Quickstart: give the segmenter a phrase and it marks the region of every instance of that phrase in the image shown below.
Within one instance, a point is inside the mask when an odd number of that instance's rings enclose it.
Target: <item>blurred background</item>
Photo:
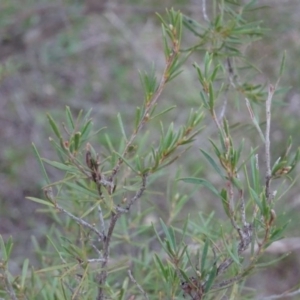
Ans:
[[[40,171],[34,157],[31,144],[35,143],[43,157],[55,158],[47,139],[51,134],[45,113],[51,113],[54,118],[62,121],[66,104],[76,114],[82,109],[86,111],[93,107],[92,115],[96,128],[106,126],[112,134],[117,127],[116,114],[121,111],[125,122],[132,119],[135,107],[144,99],[138,71],[149,70],[153,62],[159,75],[164,65],[160,22],[154,13],[164,14],[166,8],[174,7],[200,22],[204,22],[202,12],[202,0],[181,0],[109,0],[52,0],[1,0],[0,5],[0,208],[0,233],[6,238],[12,234],[15,242],[14,260],[16,270],[25,256],[34,259],[30,238],[33,234],[39,240],[44,234],[50,219],[37,211],[38,206],[26,200],[26,196],[40,196],[42,184]],[[262,74],[255,80],[276,82],[283,50],[287,50],[287,66],[281,84],[289,89],[276,98],[272,127],[272,154],[279,155],[289,135],[294,136],[294,145],[300,145],[299,125],[300,106],[300,0],[260,0],[258,4],[267,6],[262,10],[253,11],[250,20],[262,20],[264,26],[270,29],[264,38],[244,50],[250,60],[260,68]],[[276,265],[250,278],[248,285],[254,287],[262,294],[280,293],[299,285],[300,250],[299,213],[300,209],[299,186],[297,181],[277,206],[277,211],[285,212],[286,219],[281,221],[291,220],[287,233],[288,240],[267,256],[276,257],[287,251],[291,251],[291,255]],[[161,100],[163,106],[177,105],[178,109],[170,114],[166,124],[172,121],[178,124],[185,120],[190,109],[199,105],[199,86],[191,61],[187,69],[165,91]],[[191,155],[177,163],[184,166],[184,176],[194,174],[198,167],[194,164],[203,160],[197,148],[203,146],[202,139],[213,133],[212,126],[208,120],[207,128],[199,137]],[[251,123],[246,109],[238,111],[227,111],[227,118],[236,122],[243,120]],[[195,195],[190,204],[200,210],[219,210],[217,203],[202,203]],[[260,140],[255,130],[249,130],[249,139]],[[214,180],[207,167],[205,177]],[[158,205],[164,208],[163,195]],[[50,168],[48,176],[56,176]],[[299,166],[294,175],[300,171]]]

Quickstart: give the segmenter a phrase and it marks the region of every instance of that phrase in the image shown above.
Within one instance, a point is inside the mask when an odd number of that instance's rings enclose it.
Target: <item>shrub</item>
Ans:
[[[277,225],[274,205],[286,192],[275,192],[272,182],[276,179],[282,179],[291,173],[299,159],[299,150],[291,156],[292,138],[289,139],[281,157],[271,159],[271,147],[270,136],[272,99],[278,90],[279,80],[273,85],[261,85],[249,80],[248,73],[255,74],[255,69],[242,53],[242,46],[262,37],[264,31],[258,22],[248,22],[243,16],[254,8],[254,0],[244,5],[235,0],[233,4],[221,1],[214,8],[214,17],[211,21],[203,8],[205,23],[201,24],[177,11],[168,10],[165,17],[159,16],[162,26],[165,66],[160,80],[156,80],[156,72],[154,68],[148,73],[141,73],[141,80],[144,92],[144,101],[136,108],[130,134],[123,122],[121,114],[116,115],[120,129],[119,135],[104,128],[94,132],[90,111],[84,115],[82,110],[75,119],[70,109],[66,106],[66,120],[61,127],[49,114],[48,119],[54,135],[50,141],[57,153],[58,161],[42,158],[34,145],[33,146],[45,183],[45,199],[30,197],[27,198],[44,206],[43,212],[49,214],[55,221],[46,235],[47,242],[42,247],[33,239],[36,251],[42,266],[36,271],[25,259],[21,274],[15,277],[10,274],[8,265],[12,249],[12,239],[5,241],[1,238],[2,295],[13,299],[178,299],[182,295],[188,299],[221,299],[227,295],[239,299],[254,296],[243,289],[241,282],[264,265],[258,260],[271,244],[282,237],[285,226]],[[158,218],[158,207],[145,203],[155,191],[154,185],[163,177],[160,184],[166,184],[167,170],[178,159],[184,159],[197,137],[204,129],[205,116],[215,124],[216,134],[211,138],[207,138],[210,144],[209,150],[201,147],[198,158],[194,159],[201,166],[203,157],[220,180],[218,187],[211,179],[195,176],[183,176],[178,170],[167,205],[166,219]],[[160,102],[162,92],[181,72],[183,65],[187,66],[192,53],[199,63],[193,64],[200,86],[199,105],[191,110],[184,124],[171,124],[165,129],[163,119],[174,107],[161,109]],[[218,203],[224,213],[217,222],[214,212],[209,214],[199,211],[196,218],[191,219],[186,211],[190,209],[189,196],[180,192],[181,183],[192,184],[195,190],[204,188],[209,191],[209,198]],[[245,127],[237,127],[244,139],[237,141],[232,136],[233,124],[225,117],[234,97],[236,106],[243,101],[262,144],[252,144]],[[45,164],[58,169],[63,176],[54,183],[48,176]],[[154,130],[157,122],[160,127],[159,135],[147,134],[145,128]],[[259,113],[262,109],[266,113],[264,125],[259,120]],[[101,144],[91,145],[92,137],[97,137]],[[277,77],[282,75],[284,64],[284,56]]]

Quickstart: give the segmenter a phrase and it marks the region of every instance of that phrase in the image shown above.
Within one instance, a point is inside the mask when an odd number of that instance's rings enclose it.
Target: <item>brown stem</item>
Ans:
[[[117,213],[112,212],[111,215],[110,225],[109,226],[108,231],[105,242],[104,241],[103,258],[104,260],[101,265],[101,272],[99,276],[98,283],[99,284],[97,300],[103,300],[104,298],[104,285],[106,281],[107,277],[107,270],[106,268],[108,263],[109,255],[109,250],[110,242],[116,223],[118,219],[121,214],[120,212],[115,212]]]
[[[132,144],[136,137],[138,133],[143,127],[147,121],[149,117],[149,113],[154,106],[157,102],[169,78],[169,74],[170,68],[174,62],[178,55],[179,50],[178,49],[174,49],[168,60],[161,79],[160,83],[151,100],[146,106],[145,111],[143,115],[141,120],[136,129],[132,134],[130,138],[126,144],[122,154],[122,157],[126,156],[127,152],[129,148]],[[120,158],[119,158],[117,163],[114,167],[110,176],[107,180],[112,181],[118,172],[123,162],[124,161]]]

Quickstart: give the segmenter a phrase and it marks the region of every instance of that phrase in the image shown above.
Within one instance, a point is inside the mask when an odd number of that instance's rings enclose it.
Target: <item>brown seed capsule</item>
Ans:
[[[54,199],[52,187],[45,187],[43,190],[46,197],[49,201],[53,202],[53,197]]]
[[[269,226],[270,225],[272,225],[276,218],[276,213],[274,209],[271,209],[270,214]]]
[[[93,167],[91,152],[88,150],[87,149],[86,156],[86,163],[89,168],[92,169]]]

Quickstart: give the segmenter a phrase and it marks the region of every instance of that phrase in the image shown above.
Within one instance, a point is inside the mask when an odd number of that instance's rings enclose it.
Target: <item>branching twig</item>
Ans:
[[[147,105],[145,108],[145,110],[140,122],[128,141],[125,146],[125,149],[123,150],[122,157],[126,156],[127,152],[129,148],[132,144],[136,137],[138,133],[143,127],[149,117],[149,113],[154,106],[157,102],[169,78],[169,70],[176,58],[179,51],[179,49],[173,49],[173,51],[169,58],[168,57],[167,63],[162,76],[160,83],[151,100]],[[121,165],[122,165],[123,161],[120,157],[117,163],[113,169],[111,175],[107,180],[112,182],[114,177],[115,177],[119,170]]]
[[[129,211],[131,207],[142,195],[146,188],[146,181],[148,174],[146,173],[142,175],[142,184],[140,188],[136,193],[134,197],[130,200],[126,208],[127,210],[128,211]]]
[[[140,291],[142,295],[143,295],[146,300],[149,300],[148,296],[141,286],[139,285],[133,276],[131,272],[131,270],[127,270],[129,271],[127,272],[130,279],[136,286]]]
[[[107,269],[106,269],[108,261],[109,256],[109,252],[110,242],[116,223],[118,219],[121,214],[120,212],[112,212],[111,215],[110,223],[104,244],[103,255],[104,260],[101,265],[101,272],[99,276],[98,282],[99,286],[97,300],[103,300],[104,298],[104,289],[103,285],[105,284],[107,276]]]
[[[128,205],[124,210],[120,207],[116,207],[116,212],[112,212],[109,226],[106,238],[104,241],[103,258],[105,260],[103,260],[101,268],[102,270],[99,276],[99,280],[98,281],[100,286],[99,289],[97,300],[102,300],[104,296],[103,284],[105,283],[107,276],[107,272],[106,267],[108,262],[109,254],[110,241],[117,221],[119,217],[120,217],[122,213],[127,213],[129,212],[131,207],[142,195],[146,188],[146,179],[148,174],[147,173],[142,175],[142,184],[140,188],[136,193],[134,197],[130,200]]]
[[[142,185],[135,195],[130,201],[128,205],[125,210],[117,206],[115,211],[112,212],[109,227],[104,241],[103,252],[103,256],[104,260],[101,266],[101,272],[99,275],[98,282],[99,286],[97,300],[104,300],[104,285],[106,281],[107,276],[107,272],[106,268],[108,263],[110,242],[116,223],[121,214],[129,211],[131,207],[142,195],[146,187],[146,179],[148,174],[142,174]],[[129,148],[142,128],[149,118],[149,114],[157,102],[163,90],[165,85],[169,79],[170,74],[169,73],[172,66],[178,55],[179,51],[179,44],[177,40],[173,42],[173,48],[171,53],[167,60],[167,62],[159,85],[157,89],[154,93],[150,101],[145,104],[145,108],[144,113],[139,123],[136,128],[127,142],[123,151],[121,157],[125,157]],[[113,183],[115,177],[119,171],[121,166],[123,162],[123,158],[119,158],[118,161],[112,170],[111,175],[107,178],[108,182]]]

